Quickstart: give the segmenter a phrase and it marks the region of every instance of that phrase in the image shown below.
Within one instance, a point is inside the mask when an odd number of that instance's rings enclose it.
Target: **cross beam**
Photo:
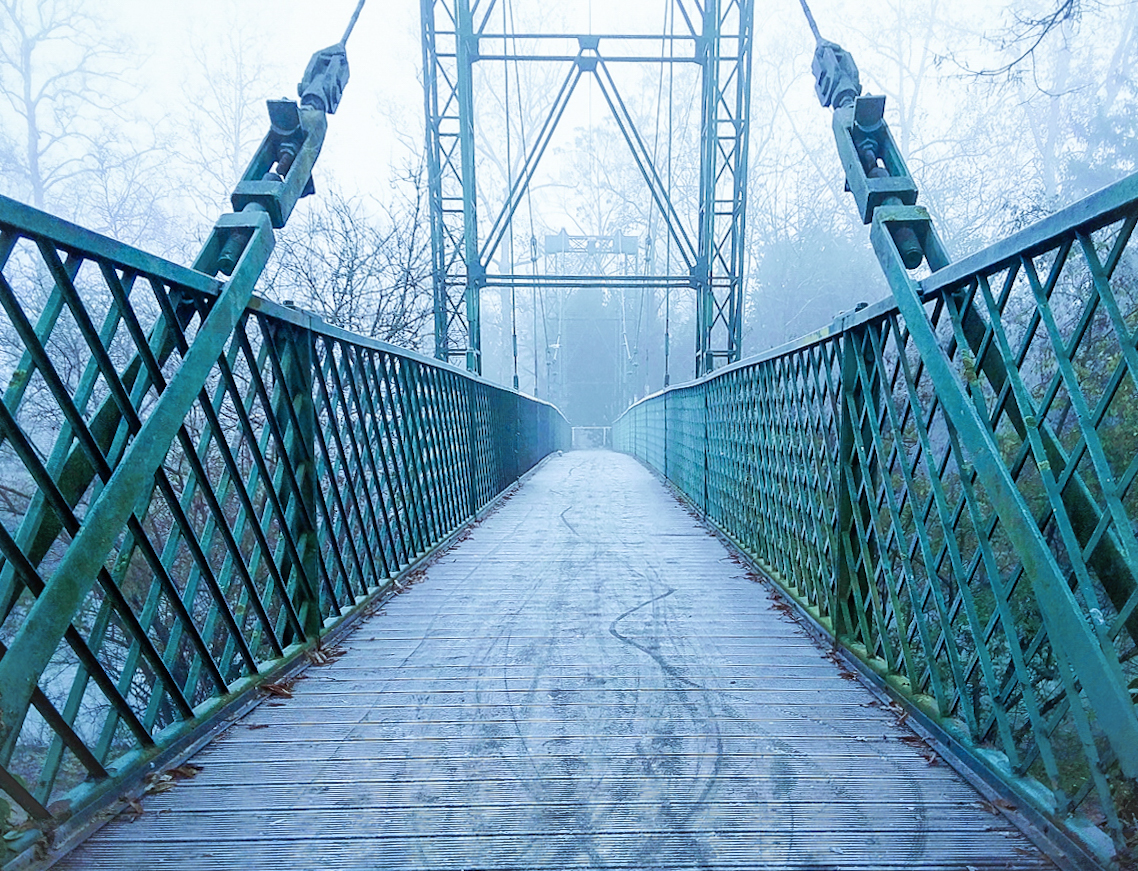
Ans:
[[[480,297],[483,286],[503,283],[503,277],[486,274],[582,75],[593,75],[660,213],[683,264],[683,274],[656,277],[659,285],[692,287],[696,293],[696,377],[740,358],[740,350],[753,0],[674,0],[675,33],[667,34],[561,34],[514,32],[490,24],[497,0],[421,0],[429,196],[432,243],[436,358],[464,363],[469,370],[481,373]],[[559,62],[565,69],[560,90],[546,115],[484,243],[478,239],[478,201],[475,174],[477,147],[474,125],[473,67],[478,61]],[[610,65],[621,63],[695,64],[701,68],[701,115],[700,188],[696,227],[685,226],[669,189],[610,72]],[[559,49],[566,39],[577,40],[576,55],[548,47],[552,41]],[[517,49],[519,39],[535,48],[527,53]],[[605,54],[603,43],[615,43],[619,50]],[[592,283],[605,283],[605,276],[587,276]]]

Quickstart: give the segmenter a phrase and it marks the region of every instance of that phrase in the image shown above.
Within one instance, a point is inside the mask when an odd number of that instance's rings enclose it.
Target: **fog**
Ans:
[[[189,262],[266,127],[264,99],[291,95],[311,53],[338,40],[356,1],[187,3],[170,0],[0,0],[0,192],[180,262]],[[952,255],[959,258],[1135,169],[1133,64],[1136,4],[947,3],[942,0],[818,0],[811,6],[823,34],[853,53],[866,92],[887,94],[887,119]],[[433,348],[428,211],[426,207],[420,3],[368,0],[347,48],[352,75],[314,175],[318,194],[299,205],[259,288],[268,297],[294,300],[334,323],[430,352]],[[831,113],[817,105],[810,66],[814,43],[797,0],[760,3],[755,11],[743,311],[743,354],[758,353],[825,325],[840,311],[888,294],[840,169],[830,130]],[[606,425],[629,401],[694,375],[694,303],[691,288],[519,287],[487,287],[482,294],[483,374],[558,402],[576,425]],[[488,272],[636,276],[678,273],[682,262],[593,77],[582,77]],[[484,240],[565,75],[566,62],[484,60],[476,64],[474,96],[479,235]],[[685,225],[693,234],[697,219],[700,89],[697,66],[621,63],[613,74]],[[499,0],[491,24],[520,32],[665,35],[674,25],[673,0],[623,2]],[[32,69],[20,69],[19,40],[47,22],[55,26],[31,53]],[[43,90],[32,148],[23,85]],[[1045,34],[1035,23],[1059,8],[1072,13]],[[574,54],[576,40],[550,44]],[[532,51],[533,40],[518,39],[517,50]],[[574,236],[584,249],[557,242]]]

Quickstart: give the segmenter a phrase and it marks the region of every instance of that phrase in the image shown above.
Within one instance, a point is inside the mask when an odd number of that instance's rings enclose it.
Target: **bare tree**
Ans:
[[[972,77],[972,92],[987,90],[1000,95],[1006,108],[1003,115],[1015,117],[1019,136],[1032,151],[1032,178],[1040,193],[1028,215],[1046,212],[1099,188],[1134,170],[1138,156],[1131,133],[1136,99],[1130,72],[1138,51],[1138,4],[1130,0],[1112,4],[1095,0],[1066,0],[1048,7],[1046,14],[1015,13],[1013,24],[986,43],[1004,63],[996,62]],[[1001,173],[1014,181],[1023,176],[1015,171]],[[997,124],[1001,114],[992,115]]]
[[[378,208],[329,184],[295,213],[289,227],[280,232],[274,262],[267,270],[263,290],[274,298],[293,301],[316,312],[329,323],[357,333],[417,349],[423,346],[432,323],[432,293],[429,231],[427,227],[421,170],[414,170],[398,184],[394,204]]]
[[[68,202],[62,211],[89,228],[163,256],[173,256],[187,229],[173,220],[172,186],[168,170],[170,155],[164,147],[151,139],[149,143],[140,137],[152,134],[145,130],[108,129],[90,141],[84,159],[86,170],[81,182],[68,191]]]
[[[1013,57],[999,67],[981,70],[977,74],[987,76],[1003,76],[1012,73],[1024,63],[1035,63],[1037,51],[1041,50],[1052,35],[1078,27],[1087,11],[1103,9],[1107,4],[1100,0],[1053,0],[1044,9],[1034,15],[1013,9],[1011,24],[994,38],[1001,48],[1012,53]]]
[[[208,39],[191,36],[189,47],[194,61],[183,90],[186,110],[175,124],[178,157],[185,169],[185,191],[194,209],[206,223],[212,223],[219,212],[228,209],[228,197],[264,133],[266,126],[265,99],[273,95],[268,84],[273,79],[272,66],[264,57],[257,34],[232,10],[228,10],[223,26],[211,28]]]
[[[125,47],[112,41],[98,19],[81,0],[0,0],[0,117],[11,138],[11,177],[19,179],[17,195],[26,195],[37,208],[45,208],[58,188],[90,170],[83,160],[88,140],[114,115],[121,100],[123,85],[116,73],[128,59]]]

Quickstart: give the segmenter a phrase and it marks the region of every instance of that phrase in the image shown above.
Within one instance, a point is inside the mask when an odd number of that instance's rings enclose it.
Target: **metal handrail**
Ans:
[[[569,426],[556,408],[430,358],[336,328],[309,313],[253,297],[224,334],[211,327],[211,316],[225,299],[221,282],[0,197],[0,338],[23,359],[0,376],[0,469],[9,499],[0,512],[0,701],[5,712],[0,749],[0,865],[34,854],[63,822],[72,827],[125,790],[143,788],[142,776],[216,727],[221,718],[362,612],[550,451],[569,448]],[[82,590],[63,585],[79,606],[41,621],[34,612],[57,587],[74,551],[94,541],[109,541],[105,551],[79,555],[96,565]],[[199,381],[186,388],[190,412],[167,427],[155,420],[192,354],[216,347]],[[140,446],[159,460],[132,490],[115,486]],[[44,669],[8,650],[33,650],[48,663]],[[109,529],[106,517],[126,516]]]
[[[963,747],[971,761],[1102,862],[1134,858],[1135,783],[1128,759],[1138,681],[1138,457],[1138,269],[1131,236],[1138,219],[1138,180],[1135,175],[967,259],[940,268],[920,284],[922,324],[910,324],[893,298],[838,317],[830,327],[695,381],[648,397],[630,407],[614,424],[614,443],[664,475],[840,642]],[[1046,546],[1046,564],[1004,519],[1011,510],[996,503],[996,486],[947,408],[964,400],[996,449],[999,468]],[[1091,640],[1091,655],[1072,659],[1068,639],[1080,633]],[[950,361],[952,379],[931,377],[931,356]],[[1109,712],[1093,700],[1110,695],[1131,701]],[[1059,595],[1040,581],[1040,573],[1064,579]]]

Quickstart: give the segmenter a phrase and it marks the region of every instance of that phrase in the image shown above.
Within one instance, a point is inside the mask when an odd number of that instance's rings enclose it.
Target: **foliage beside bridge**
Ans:
[[[668,478],[836,638],[967,747],[980,765],[1003,779],[1027,802],[1101,854],[1133,859],[1138,851],[1138,809],[1130,737],[1138,685],[1138,455],[1138,266],[1131,237],[1138,218],[1138,182],[1131,178],[927,279],[920,286],[936,347],[922,346],[892,299],[841,317],[827,330],[704,379],[654,395],[629,409],[614,427],[614,442]],[[998,470],[984,466],[984,446],[957,426],[964,405],[974,409],[996,448]],[[950,383],[933,379],[930,361],[944,356],[955,369]],[[1122,703],[1110,711],[1102,698]]]
[[[9,857],[99,797],[113,796],[168,749],[193,737],[226,706],[319,644],[321,638],[386,592],[397,578],[460,528],[549,452],[569,447],[569,426],[555,408],[419,355],[326,325],[315,316],[254,298],[231,334],[211,337],[224,348],[194,392],[192,409],[156,447],[162,456],[156,475],[138,492],[115,486],[129,449],[194,347],[207,336],[220,282],[3,199],[0,221],[0,330],[24,350],[16,367],[2,373],[0,460],[4,483],[0,513],[0,689],[5,718],[0,725],[0,820]],[[62,584],[58,570],[109,500],[125,500],[130,511],[125,527],[106,530],[107,552],[93,554],[97,574],[58,638],[33,610]],[[48,657],[45,671],[6,653],[11,647]],[[30,686],[29,704],[14,710],[12,700]]]

